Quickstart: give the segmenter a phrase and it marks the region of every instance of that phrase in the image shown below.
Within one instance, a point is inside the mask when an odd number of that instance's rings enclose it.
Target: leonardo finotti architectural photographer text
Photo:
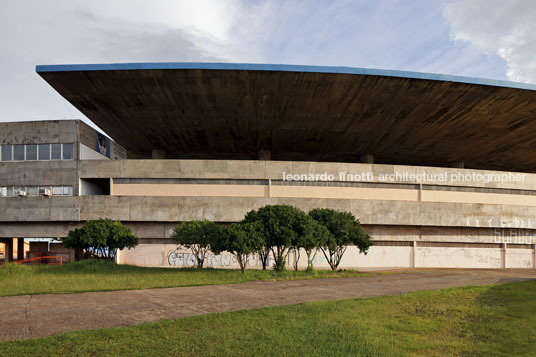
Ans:
[[[368,171],[359,173],[355,173],[339,172],[337,175],[326,172],[323,173],[295,174],[283,172],[282,177],[283,181],[298,181],[307,182],[324,181],[328,182],[332,181],[353,182],[403,182],[426,183],[445,183],[468,182],[476,182],[487,183],[496,182],[500,183],[515,182],[524,182],[526,174],[509,172],[501,173],[479,173],[475,172],[467,173],[462,172],[450,173],[446,172],[438,173],[419,173],[399,172],[387,174],[384,173],[378,174],[376,180],[374,172]]]

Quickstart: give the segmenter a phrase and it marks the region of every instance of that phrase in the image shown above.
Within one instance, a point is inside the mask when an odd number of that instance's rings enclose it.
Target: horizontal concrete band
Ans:
[[[342,199],[387,200],[402,201],[451,202],[513,205],[536,206],[536,196],[530,195],[507,194],[468,192],[459,192],[399,189],[385,188],[339,187],[305,186],[253,185],[192,184],[166,184],[157,183],[153,184],[114,184],[112,189],[113,195],[122,196],[151,196],[168,197],[173,196],[178,197],[183,196],[206,197],[275,197]]]
[[[76,222],[105,217],[123,221],[168,222],[178,222],[199,219],[207,219],[220,222],[235,222],[241,220],[248,211],[270,204],[287,204],[295,206],[306,211],[320,207],[330,208],[352,212],[363,224],[376,225],[466,227],[513,228],[524,228],[531,229],[535,227],[536,207],[530,206],[470,203],[356,199],[289,198],[285,197],[184,197],[96,196],[83,196],[79,197],[54,197],[50,198],[32,197],[0,199],[0,222]]]
[[[377,245],[398,245],[405,246],[409,243],[416,242],[421,246],[438,244],[442,246],[470,244],[474,247],[483,244],[490,244],[494,247],[498,245],[511,244],[519,248],[536,243],[536,229],[510,228],[436,227],[416,226],[362,225]],[[45,237],[52,238],[61,238],[67,236],[69,231],[81,226],[82,223],[20,222],[15,223],[0,223],[0,237],[14,237],[37,238]],[[125,224],[145,243],[157,244],[170,243],[173,229],[182,222],[127,222]]]
[[[238,179],[283,180],[283,174],[304,174],[321,175],[325,173],[333,175],[334,181],[343,181],[339,173],[354,174],[372,173],[367,180],[357,180],[364,182],[384,182],[391,183],[391,181],[380,181],[389,177],[398,178],[397,183],[429,184],[447,186],[497,188],[536,191],[536,174],[530,173],[514,173],[501,171],[479,170],[436,167],[393,165],[289,161],[239,160],[84,160],[80,162],[80,178],[107,178],[128,179],[137,178],[176,179],[180,178],[193,179]],[[517,181],[498,182],[494,180],[486,182],[472,180],[473,175],[505,175],[511,179],[515,179],[517,175],[523,180]],[[411,175],[416,175],[416,179],[421,178],[427,180],[404,181],[403,178],[410,179]],[[441,181],[440,178],[446,175],[448,181]],[[354,181],[345,176],[345,180],[349,182]],[[465,180],[470,176],[471,180]]]
[[[420,247],[443,248],[490,248],[513,249],[527,249],[531,250],[534,249],[534,244],[530,243],[474,243],[452,242],[433,242],[411,241],[380,241],[373,239],[374,246],[391,247]],[[163,239],[155,238],[141,238],[138,244],[176,244],[172,239],[168,238]],[[528,238],[526,242],[530,241]]]
[[[45,177],[51,184],[60,183],[51,181],[99,178],[112,179],[112,196],[34,197],[16,197],[0,198],[0,222],[10,223],[55,222],[66,224],[105,217],[128,222],[154,222],[169,223],[200,219],[228,222],[240,221],[249,210],[269,204],[289,204],[307,211],[313,208],[325,207],[352,212],[364,225],[406,227],[476,227],[534,229],[536,213],[535,196],[522,194],[453,191],[449,189],[525,190],[536,191],[536,174],[526,174],[524,182],[453,182],[436,182],[436,187],[444,187],[446,191],[371,187],[345,187],[309,185],[223,185],[195,184],[138,186],[134,183],[121,183],[121,180],[142,179],[175,179],[268,180],[281,181],[283,172],[320,174],[344,172],[349,173],[374,172],[373,182],[379,183],[379,175],[409,172],[468,174],[473,170],[389,165],[233,160],[87,160],[78,162],[79,167],[70,162],[5,163],[0,165],[5,176],[21,185],[40,184]],[[478,171],[482,174],[496,174],[496,171]]]

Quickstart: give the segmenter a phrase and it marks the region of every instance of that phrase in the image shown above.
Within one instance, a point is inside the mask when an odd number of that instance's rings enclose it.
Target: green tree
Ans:
[[[226,251],[234,255],[237,259],[242,273],[244,273],[250,256],[251,254],[258,253],[263,249],[265,243],[263,237],[261,228],[258,222],[253,222],[251,223],[234,223],[222,229],[221,238],[218,243],[213,245],[211,249],[215,254],[219,254],[223,251]]]
[[[303,214],[305,213],[297,208],[287,205],[268,205],[255,210],[250,211],[246,215],[243,222],[247,223],[258,222],[262,228],[262,233],[265,243],[265,248],[270,249],[275,261],[274,266],[274,270],[279,271],[285,270],[285,263],[289,249],[297,239],[298,233],[298,225]]]
[[[270,247],[265,244],[258,254],[261,261],[263,270],[267,270],[267,266],[269,261],[269,256],[271,252],[271,251]]]
[[[301,247],[306,252],[307,258],[307,271],[313,271],[313,261],[318,251],[321,247],[326,246],[329,239],[330,234],[328,230],[309,216],[306,215],[300,230],[297,239],[293,248],[295,252],[298,251],[297,256],[295,255],[295,270],[298,270],[297,263],[300,257],[299,250]]]
[[[361,226],[358,219],[350,212],[343,212],[330,209],[317,208],[310,211],[309,214],[312,218],[325,227],[330,233],[327,239],[321,247],[321,249],[331,268],[336,271],[349,244],[355,245],[361,253],[367,254],[369,247],[373,244],[368,235]]]
[[[67,237],[63,241],[64,246],[68,248],[83,248],[87,253],[109,259],[115,258],[117,251],[126,248],[131,248],[135,246],[139,243],[139,239],[128,227],[124,226],[121,222],[108,219],[98,219],[85,222],[83,226],[69,232]]]
[[[221,227],[216,223],[206,220],[195,220],[188,222],[184,222],[175,228],[171,238],[178,244],[183,245],[191,251],[196,260],[198,268],[202,268],[208,251],[210,250],[211,245],[218,241],[220,239]]]

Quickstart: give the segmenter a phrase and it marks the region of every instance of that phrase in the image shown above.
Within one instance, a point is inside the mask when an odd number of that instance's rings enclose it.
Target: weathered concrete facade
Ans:
[[[341,265],[348,267],[420,266],[477,267],[534,267],[536,234],[536,174],[522,174],[522,180],[514,182],[459,180],[453,182],[449,178],[471,174],[488,175],[509,175],[505,172],[393,165],[241,160],[81,160],[76,160],[0,162],[0,186],[73,185],[73,195],[50,195],[0,197],[0,237],[61,238],[85,221],[104,217],[124,221],[142,240],[138,248],[120,253],[120,261],[126,263],[159,266],[189,265],[188,252],[177,249],[170,239],[173,228],[181,222],[196,219],[207,219],[223,223],[239,221],[250,210],[269,204],[289,204],[307,211],[318,206],[353,212],[377,243],[366,257],[350,253]],[[80,184],[86,181],[109,185],[108,194],[82,194]],[[303,174],[333,175],[333,180],[289,181],[284,177]],[[211,257],[212,266],[235,266],[231,257]],[[79,123],[68,121],[53,125],[56,130],[77,130]],[[2,138],[2,143],[22,142],[14,127],[10,123],[11,136]],[[422,174],[421,180],[405,181],[404,174]],[[322,267],[327,264],[319,252],[317,266]],[[55,134],[58,140],[80,140],[73,134],[65,139]],[[428,180],[434,175],[444,175],[448,180]],[[349,175],[361,175],[362,180],[348,180]],[[35,125],[49,128],[46,122]],[[384,179],[394,174],[394,181]],[[306,265],[302,255],[299,265]]]
[[[79,200],[80,184],[80,161],[87,158],[87,151],[94,151],[88,158],[109,159],[96,151],[96,138],[99,133],[79,120],[63,120],[61,121],[42,121],[7,123],[0,123],[0,238],[8,250],[12,250],[14,237],[29,238],[58,238],[65,237],[69,230],[80,223],[80,204]],[[9,260],[14,258],[10,252],[6,256]],[[93,142],[89,139],[93,136]]]

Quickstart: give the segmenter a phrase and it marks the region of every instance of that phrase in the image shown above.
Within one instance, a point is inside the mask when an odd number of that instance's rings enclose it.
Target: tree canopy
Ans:
[[[361,226],[359,221],[351,212],[343,212],[325,208],[317,208],[310,211],[309,214],[313,219],[324,226],[330,233],[326,242],[320,247],[332,270],[336,270],[340,263],[348,245],[353,244],[359,249],[360,253],[366,254],[369,248],[372,244],[370,237]]]
[[[196,260],[198,268],[202,268],[207,254],[212,245],[216,245],[221,235],[221,227],[216,223],[206,220],[192,220],[194,221],[184,222],[175,228],[171,238],[177,243],[184,246],[192,251],[192,253]]]
[[[265,244],[262,233],[262,228],[258,222],[252,222],[248,223],[234,223],[222,229],[221,239],[215,244],[213,246],[211,250],[216,254],[226,251],[232,254],[236,257],[242,272],[244,272],[251,254],[258,253],[262,250]]]
[[[69,232],[67,237],[63,241],[64,246],[68,248],[81,248],[92,254],[105,258],[111,259],[115,257],[118,249],[131,248],[135,246],[139,243],[139,239],[128,227],[124,226],[121,222],[108,219],[98,219],[85,222],[83,226]]]
[[[300,256],[299,252],[301,248],[306,252],[307,258],[307,270],[309,271],[313,270],[313,262],[318,250],[322,247],[326,246],[330,235],[329,230],[309,216],[305,214],[305,218],[300,221],[298,234],[294,245],[295,258],[294,260],[295,270],[298,270],[298,263]]]
[[[253,210],[247,213],[244,219],[244,223],[249,223],[258,222],[261,228],[261,230],[266,246],[270,248],[275,261],[274,268],[277,272],[285,270],[285,262],[289,249],[293,246],[299,235],[300,230],[300,226],[305,218],[305,213],[297,208],[287,205],[267,205],[256,210]]]

